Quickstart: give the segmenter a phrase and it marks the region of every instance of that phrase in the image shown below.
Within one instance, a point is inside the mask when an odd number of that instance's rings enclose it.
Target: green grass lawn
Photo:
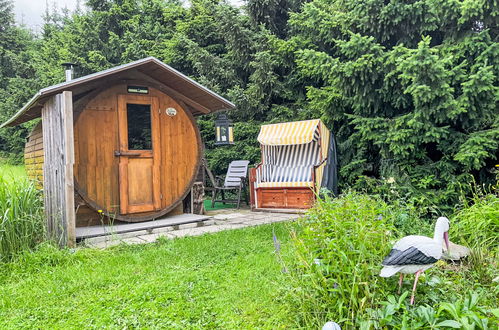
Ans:
[[[69,250],[59,251],[46,246],[37,252],[25,255],[21,260],[0,267],[0,328],[18,329],[23,328],[145,328],[273,328],[292,326],[291,313],[284,301],[283,295],[286,279],[276,258],[272,238],[273,227],[282,244],[284,252],[287,248],[289,232],[285,223],[228,231],[209,235],[172,240],[163,240],[158,243],[138,246],[122,246],[106,250],[80,249],[73,253]]]
[[[18,165],[0,164],[0,176],[13,179],[24,178],[26,177],[26,173],[25,169],[23,165]]]
[[[236,208],[236,204],[234,203],[228,203],[224,204],[220,202],[216,202],[213,208],[211,206],[212,204],[211,199],[206,199],[204,202],[204,207],[206,211],[209,211],[223,209],[229,209],[233,208],[234,209]],[[241,205],[246,206],[246,205],[242,200]]]

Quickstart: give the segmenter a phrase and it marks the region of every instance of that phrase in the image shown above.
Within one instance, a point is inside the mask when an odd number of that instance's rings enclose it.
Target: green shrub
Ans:
[[[395,226],[384,220],[389,214],[389,210],[383,201],[359,193],[349,192],[335,199],[325,196],[299,223],[298,232],[293,235],[294,254],[299,263],[293,268],[291,277],[295,282],[291,297],[297,305],[300,312],[299,321],[302,326],[315,327],[330,320],[347,325],[354,325],[357,317],[367,309],[377,305],[377,301],[382,300],[385,296],[386,282],[378,276],[382,259],[388,251]]]
[[[335,199],[326,196],[298,222],[297,228],[292,235],[294,266],[289,268],[292,289],[290,296],[298,311],[297,324],[307,328],[316,328],[328,321],[336,321],[346,328],[376,329],[380,328],[413,329],[437,328],[451,326],[466,328],[486,329],[497,320],[494,298],[497,294],[497,213],[498,197],[493,195],[482,196],[460,210],[455,217],[451,217],[451,238],[454,242],[469,245],[472,249],[472,255],[459,263],[440,261],[430,270],[420,277],[415,307],[409,307],[407,296],[411,291],[413,276],[406,279],[401,296],[392,296],[396,291],[397,279],[380,279],[381,261],[396,240],[410,234],[433,236],[434,222],[422,219],[417,207],[404,199],[395,199],[389,204],[379,197],[349,191]]]
[[[448,186],[446,191],[431,189],[429,180],[420,180],[416,182],[406,175],[400,174],[394,177],[380,178],[376,178],[364,176],[359,176],[352,189],[373,195],[379,196],[392,207],[397,207],[404,211],[410,211],[410,213],[415,219],[432,220],[442,216],[448,216],[454,212],[455,201],[461,196],[455,191],[459,190],[461,195],[471,193],[471,191],[462,188],[469,188],[472,181],[471,176],[461,177]]]
[[[0,262],[10,260],[19,253],[27,249],[31,249],[44,239],[43,205],[40,191],[26,178],[14,177],[4,174],[0,174]]]

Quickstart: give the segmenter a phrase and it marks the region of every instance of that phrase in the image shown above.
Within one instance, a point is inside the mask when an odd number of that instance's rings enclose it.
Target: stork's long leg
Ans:
[[[412,292],[410,303],[412,306],[414,303],[415,292],[416,290],[417,284],[419,277],[419,276],[423,271],[424,270],[420,270],[415,273],[415,279]]]
[[[399,283],[398,294],[402,293],[401,292],[401,288],[404,276],[403,272],[402,274],[401,272],[399,278]]]

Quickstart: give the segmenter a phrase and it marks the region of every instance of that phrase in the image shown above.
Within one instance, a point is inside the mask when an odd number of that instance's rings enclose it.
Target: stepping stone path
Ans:
[[[114,234],[103,236],[84,239],[83,244],[90,247],[99,248],[105,248],[121,244],[142,244],[155,242],[158,238],[163,237],[167,239],[172,239],[190,236],[196,236],[213,233],[225,230],[230,230],[279,222],[288,221],[292,221],[303,215],[299,214],[276,213],[270,212],[253,212],[243,209],[237,210],[229,209],[207,212],[207,215],[212,217],[207,220],[200,222],[177,225],[137,231],[120,234]]]

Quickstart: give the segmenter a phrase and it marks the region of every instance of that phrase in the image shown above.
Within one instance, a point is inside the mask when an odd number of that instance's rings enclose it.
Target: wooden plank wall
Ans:
[[[25,167],[27,174],[28,178],[34,181],[37,188],[41,189],[43,186],[43,172],[44,154],[43,145],[42,128],[42,124],[40,121],[33,129],[28,138],[25,147],[24,155],[25,163]]]
[[[74,184],[73,179],[74,149],[73,124],[72,93],[66,91],[49,99],[42,108],[42,116],[44,155],[44,201],[48,238],[56,240],[60,246],[74,246],[75,240]]]

